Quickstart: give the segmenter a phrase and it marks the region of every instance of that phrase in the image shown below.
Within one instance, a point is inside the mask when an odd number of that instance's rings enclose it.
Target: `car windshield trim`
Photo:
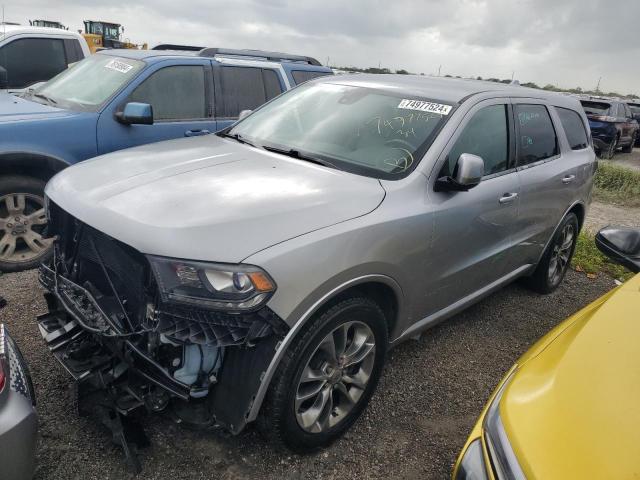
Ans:
[[[385,180],[399,180],[408,176],[414,171],[450,117],[460,104],[422,96],[409,91],[394,91],[367,85],[356,85],[334,81],[312,81],[301,85],[265,104],[256,110],[249,116],[232,126],[227,133],[234,136],[238,134],[246,141],[263,148],[268,146],[285,152],[294,151],[318,162],[331,164],[331,168],[359,175]],[[396,108],[398,112],[428,117],[426,121],[434,119],[422,138],[414,134],[416,142],[411,151],[403,146],[401,138],[387,138],[387,142],[398,141],[398,146],[390,149],[406,151],[410,160],[399,158],[396,164],[385,162],[387,170],[380,169],[360,159],[337,152],[339,151],[308,146],[303,143],[280,141],[283,139],[251,134],[272,120],[273,113],[284,111],[278,106],[288,101],[294,96],[321,86],[341,87],[345,88],[344,95],[349,95],[348,88],[354,97],[372,95],[394,100],[385,106]],[[414,102],[424,110],[402,107],[403,102]],[[250,125],[255,118],[262,115],[263,119],[254,126]],[[437,113],[429,108],[442,108],[447,113]],[[301,112],[294,110],[292,114],[299,116]],[[340,104],[351,104],[348,100]],[[355,118],[361,122],[365,119]],[[355,123],[347,126],[355,127]],[[251,128],[245,128],[249,124]],[[301,133],[309,133],[302,130]]]
[[[83,59],[43,84],[26,92],[23,97],[32,100],[42,102],[64,109],[87,112],[98,112],[110,101],[121,92],[144,71],[146,65],[145,61],[99,53]]]

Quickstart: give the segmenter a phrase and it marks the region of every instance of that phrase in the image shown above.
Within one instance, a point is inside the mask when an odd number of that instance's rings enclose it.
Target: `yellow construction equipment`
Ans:
[[[146,43],[140,45],[132,43],[127,39],[121,39],[124,32],[124,28],[121,24],[100,21],[88,20],[84,20],[84,33],[81,32],[86,41],[92,53],[94,53],[98,50],[106,48],[144,49],[148,48]]]

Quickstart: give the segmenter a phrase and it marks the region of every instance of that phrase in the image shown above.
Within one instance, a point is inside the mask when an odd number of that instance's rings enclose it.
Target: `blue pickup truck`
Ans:
[[[51,240],[45,239],[44,187],[49,178],[71,164],[116,150],[168,139],[204,135],[226,128],[235,122],[243,110],[251,110],[300,83],[333,72],[313,58],[272,52],[214,48],[171,50],[180,46],[162,46],[152,50],[105,50],[89,57],[40,86],[18,97],[7,93],[0,94],[0,243],[0,271],[16,271],[34,267],[49,254]]]

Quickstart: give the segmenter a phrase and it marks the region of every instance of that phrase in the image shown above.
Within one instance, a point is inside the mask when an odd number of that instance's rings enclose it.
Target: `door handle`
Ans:
[[[514,192],[510,192],[512,193],[506,193],[499,199],[499,203],[502,204],[507,204],[512,202],[518,197],[518,193]]]
[[[189,130],[185,132],[185,137],[189,137],[205,135],[212,133],[208,130],[204,129],[200,130]]]
[[[562,183],[564,184],[568,184],[572,182],[575,178],[575,175],[568,175],[562,178]]]

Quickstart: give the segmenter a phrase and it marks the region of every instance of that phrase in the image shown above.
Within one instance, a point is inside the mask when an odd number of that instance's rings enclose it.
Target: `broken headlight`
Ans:
[[[222,264],[183,260],[152,256],[148,256],[163,301],[195,305],[206,308],[230,311],[244,311],[256,309],[264,304],[276,289],[275,283],[266,272],[256,266],[237,264]]]

